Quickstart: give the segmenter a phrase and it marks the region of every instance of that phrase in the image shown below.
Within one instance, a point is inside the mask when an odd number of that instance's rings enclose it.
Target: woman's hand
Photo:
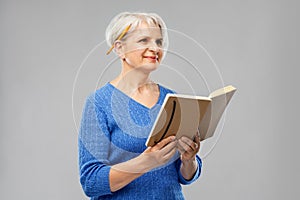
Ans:
[[[122,188],[138,177],[147,172],[151,170],[168,162],[173,156],[176,152],[177,148],[176,149],[177,142],[175,136],[171,136],[166,138],[154,146],[146,149],[143,153],[136,157],[128,161],[111,166],[110,174],[109,178],[110,182],[111,191],[116,191]]]
[[[195,157],[198,152],[200,148],[200,139],[199,134],[196,134],[194,140],[192,140],[184,136],[179,139],[178,142],[178,149],[181,155],[181,158],[182,162],[191,161],[191,160],[195,160]]]
[[[196,155],[200,148],[200,137],[198,133],[197,133],[194,139],[195,140],[192,140],[186,137],[183,137],[178,140],[178,149],[181,154],[181,158],[182,164],[180,170],[181,173],[183,177],[187,180],[191,180],[196,172],[198,165],[196,159]]]
[[[176,152],[177,148],[176,149],[177,144],[177,141],[175,136],[169,136],[154,146],[153,147],[149,147],[140,155],[143,159],[145,162],[143,163],[149,167],[146,167],[150,170],[154,168],[162,165],[166,163],[173,157]]]

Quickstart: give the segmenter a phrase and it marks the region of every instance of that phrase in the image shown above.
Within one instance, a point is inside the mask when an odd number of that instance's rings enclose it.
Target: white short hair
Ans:
[[[125,28],[131,24],[131,26],[129,32],[135,30],[137,26],[141,24],[143,22],[145,22],[150,25],[156,25],[160,27],[163,39],[163,43],[162,47],[166,52],[168,45],[168,35],[166,26],[164,22],[160,16],[154,13],[129,12],[122,12],[114,17],[111,21],[106,30],[106,41],[109,46],[112,46],[117,39],[119,35],[123,32]],[[122,39],[126,39],[126,35],[125,37]]]

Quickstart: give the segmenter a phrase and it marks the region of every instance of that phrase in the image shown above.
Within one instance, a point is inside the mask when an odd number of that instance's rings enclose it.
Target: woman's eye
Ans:
[[[158,46],[162,46],[162,40],[157,40],[156,43]]]
[[[139,42],[145,43],[146,41],[147,43],[147,39],[146,38],[144,39],[139,40]]]

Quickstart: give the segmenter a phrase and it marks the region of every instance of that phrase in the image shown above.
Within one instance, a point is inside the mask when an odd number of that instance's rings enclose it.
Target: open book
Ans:
[[[153,146],[168,136],[175,135],[178,139],[183,136],[193,139],[195,135],[199,132],[201,141],[213,136],[214,133],[223,113],[231,98],[236,90],[236,88],[230,85],[212,92],[208,97],[178,94],[167,94],[148,138],[146,142],[146,146]]]

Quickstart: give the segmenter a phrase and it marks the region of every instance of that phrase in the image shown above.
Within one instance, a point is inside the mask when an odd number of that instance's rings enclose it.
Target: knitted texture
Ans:
[[[182,176],[180,172],[181,161],[178,153],[166,164],[142,175],[123,188],[115,192],[111,192],[109,182],[109,172],[112,165],[119,163],[124,162],[136,157],[146,149],[145,143],[165,97],[167,93],[174,93],[173,91],[158,84],[160,93],[157,103],[151,109],[137,102],[119,90],[109,83],[106,85],[92,93],[87,99],[84,107],[82,116],[78,142],[79,148],[80,181],[85,194],[93,200],[108,199],[136,200],[145,199],[161,199],[163,200],[184,199],[180,184],[189,184],[195,181],[200,176],[202,163],[200,158],[197,155],[198,168],[192,180],[187,181]]]

